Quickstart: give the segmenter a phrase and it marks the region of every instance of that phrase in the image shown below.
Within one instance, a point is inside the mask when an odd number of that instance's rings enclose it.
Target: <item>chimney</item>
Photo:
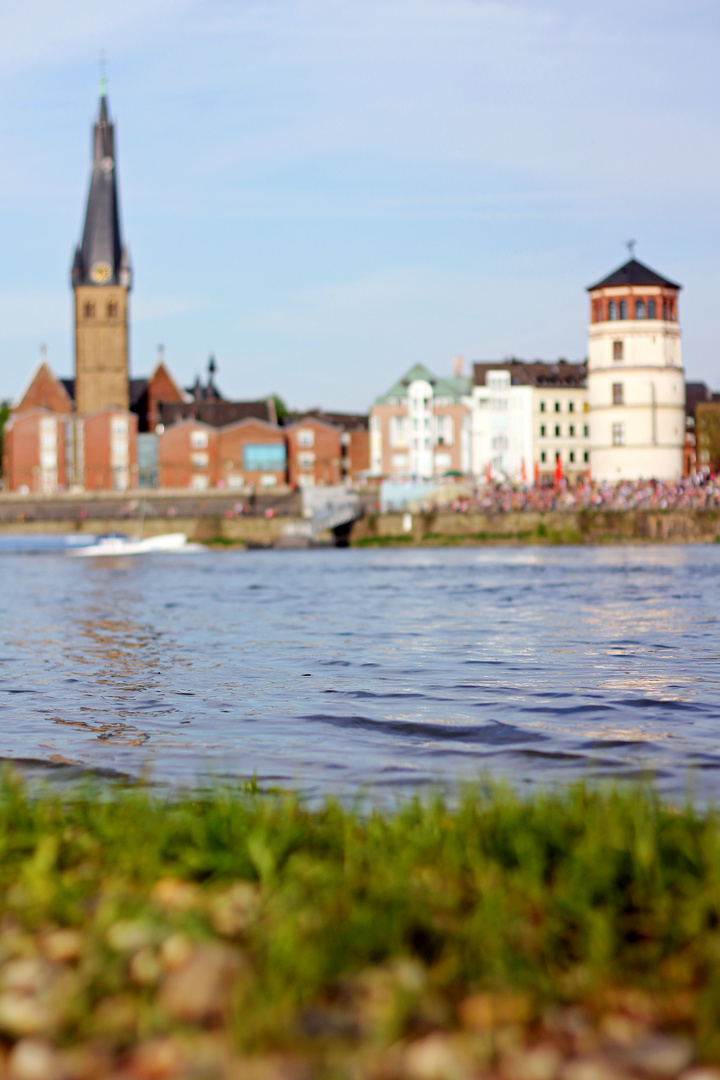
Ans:
[[[455,356],[452,363],[453,367],[453,376],[458,377],[462,376],[463,372],[463,358],[460,356]]]

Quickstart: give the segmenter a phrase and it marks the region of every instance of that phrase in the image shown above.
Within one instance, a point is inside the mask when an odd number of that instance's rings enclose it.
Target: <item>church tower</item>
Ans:
[[[592,480],[613,482],[644,479],[675,480],[682,478],[685,429],[685,388],[678,315],[679,286],[633,259],[589,289],[590,313],[588,365],[588,391],[590,414],[590,463]]]
[[[128,362],[128,298],[131,282],[131,273],[128,254],[122,242],[117,187],[114,128],[110,118],[104,79],[101,88],[98,119],[94,126],[92,171],[82,241],[76,249],[72,273],[75,307],[75,403],[78,414],[87,414],[108,406],[116,406],[125,410],[129,409]]]

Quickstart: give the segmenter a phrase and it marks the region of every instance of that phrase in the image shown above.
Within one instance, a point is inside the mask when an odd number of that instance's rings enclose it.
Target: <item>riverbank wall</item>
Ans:
[[[698,510],[560,510],[544,512],[464,513],[434,511],[412,514],[367,512],[346,531],[350,546],[432,546],[498,544],[562,544],[649,542],[699,543],[720,542],[720,509],[709,508]],[[149,536],[181,530],[194,542],[267,546],[292,544],[298,537],[300,506],[297,494],[261,499],[250,513],[237,514],[237,502],[228,495],[189,496],[164,495],[138,500],[120,494],[91,498],[16,498],[5,496],[0,499],[0,534],[127,533]],[[328,532],[315,539],[327,545],[337,538]]]
[[[350,544],[385,546],[407,544],[436,545],[486,543],[600,543],[653,542],[700,543],[720,541],[720,509],[688,510],[601,510],[581,509],[543,512],[515,512],[491,514],[431,511],[410,516],[401,514],[368,514],[353,527]]]

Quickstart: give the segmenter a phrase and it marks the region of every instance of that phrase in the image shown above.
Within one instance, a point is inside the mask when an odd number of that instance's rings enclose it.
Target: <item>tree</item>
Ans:
[[[10,414],[10,403],[4,400],[0,405],[0,476],[4,474],[4,442],[5,426]]]
[[[720,472],[720,402],[702,402],[697,405],[695,421],[696,427],[696,444],[697,460],[699,468],[708,467],[712,473]]]
[[[271,399],[274,403],[277,423],[281,423],[288,415],[288,410],[282,398],[281,398],[276,394],[272,394]]]

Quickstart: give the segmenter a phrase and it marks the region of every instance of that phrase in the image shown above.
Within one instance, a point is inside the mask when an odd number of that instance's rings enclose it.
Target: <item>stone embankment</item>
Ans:
[[[300,520],[300,495],[293,493],[259,496],[251,503],[228,494],[165,493],[154,495],[120,493],[89,497],[66,496],[47,498],[0,496],[0,534],[42,534],[122,532],[148,536],[177,531],[185,532],[192,542],[287,547]],[[704,543],[720,541],[720,510],[603,510],[583,509],[541,512],[473,513],[434,511],[412,514],[367,512],[341,537],[321,533],[319,542],[348,541],[351,546],[434,546],[488,544],[560,544],[649,542]]]

